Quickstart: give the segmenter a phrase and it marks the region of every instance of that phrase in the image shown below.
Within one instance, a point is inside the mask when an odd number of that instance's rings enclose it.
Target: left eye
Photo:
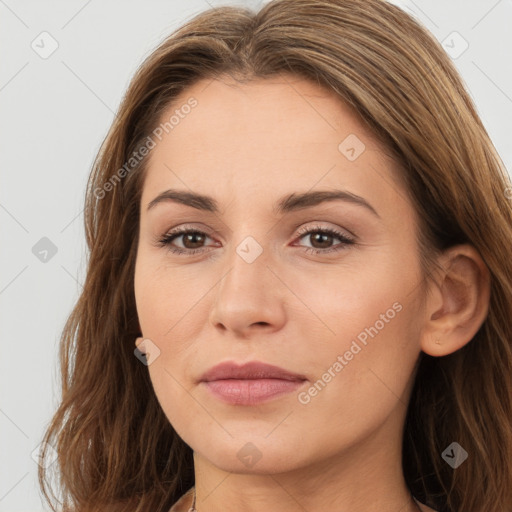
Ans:
[[[168,234],[161,238],[158,243],[161,247],[167,247],[172,252],[181,254],[185,253],[190,254],[194,254],[202,249],[201,247],[197,248],[184,247],[184,248],[177,247],[172,245],[172,242],[176,239],[183,237],[182,243],[189,243],[193,245],[203,242],[205,238],[210,238],[206,233],[195,230],[184,230],[178,230]]]
[[[342,233],[330,228],[326,228],[314,227],[300,233],[299,239],[310,236],[310,241],[315,244],[320,244],[320,247],[305,247],[305,252],[312,252],[316,254],[342,250],[347,246],[355,244],[355,240]],[[201,231],[188,229],[179,229],[164,236],[158,240],[158,246],[165,247],[170,251],[174,253],[191,255],[204,250],[204,247],[197,247],[198,244],[204,243],[205,239],[210,237],[205,233]],[[329,245],[332,239],[339,239],[341,243],[333,247],[325,247],[325,244]],[[183,247],[179,247],[173,244],[174,240],[181,238]],[[189,244],[195,247],[186,246]]]
[[[347,246],[355,244],[355,240],[352,238],[336,230],[329,228],[314,227],[300,233],[300,238],[309,237],[311,242],[316,244],[320,244],[320,248],[316,247],[306,247],[306,252],[313,252],[314,254],[318,254],[342,250],[347,248]],[[337,239],[341,241],[341,243],[333,247],[322,247],[322,244],[329,244],[332,239]]]

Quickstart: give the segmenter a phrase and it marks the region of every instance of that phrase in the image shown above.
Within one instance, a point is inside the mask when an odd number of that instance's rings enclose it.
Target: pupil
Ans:
[[[197,237],[200,239],[202,238],[202,235],[198,233],[191,233],[193,234],[189,234],[185,237],[185,241],[192,241],[192,244],[194,244],[194,238]],[[188,248],[196,248],[194,247],[188,247],[186,242],[183,244]],[[201,243],[201,239],[199,242],[195,242],[200,244]]]
[[[319,241],[321,245],[321,248],[324,248],[329,245],[329,239],[331,236],[331,235],[319,233],[318,233],[312,237],[315,242]],[[323,245],[322,242],[322,237],[323,239]],[[320,238],[320,240],[318,240],[316,239]]]

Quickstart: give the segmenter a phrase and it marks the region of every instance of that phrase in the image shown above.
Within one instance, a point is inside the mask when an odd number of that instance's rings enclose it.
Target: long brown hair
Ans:
[[[175,432],[158,403],[146,368],[134,355],[134,339],[140,335],[133,286],[141,191],[148,159],[137,157],[177,95],[198,80],[230,75],[242,81],[287,73],[306,78],[331,90],[355,109],[400,165],[410,198],[422,222],[417,239],[422,265],[427,274],[438,252],[459,243],[472,243],[484,260],[491,274],[491,294],[488,315],[472,341],[451,355],[435,358],[422,353],[405,423],[403,443],[403,468],[407,485],[418,499],[442,512],[506,512],[512,510],[512,211],[507,195],[508,175],[453,65],[438,42],[407,13],[381,0],[274,0],[257,13],[238,7],[213,8],[198,15],[165,40],[144,62],[132,80],[112,126],[93,164],[85,199],[85,231],[90,253],[84,289],[63,330],[61,341],[62,400],[43,438],[59,453],[56,463],[47,470],[40,466],[39,481],[45,497],[55,511],[59,501],[64,511],[123,510],[134,512],[165,512],[194,482],[192,451]],[[454,470],[442,459],[442,451],[454,441],[468,452],[468,460]],[[59,495],[54,493],[48,480],[53,469],[57,471]]]

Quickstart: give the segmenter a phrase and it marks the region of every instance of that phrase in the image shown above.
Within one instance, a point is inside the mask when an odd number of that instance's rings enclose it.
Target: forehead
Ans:
[[[161,135],[150,155],[143,193],[143,202],[147,203],[165,188],[182,188],[218,196],[221,203],[234,193],[246,201],[255,196],[281,195],[292,190],[308,190],[321,182],[322,188],[344,185],[361,190],[379,186],[374,173],[390,173],[388,180],[394,180],[393,169],[396,165],[386,154],[385,149],[361,121],[357,113],[342,101],[331,91],[300,77],[282,75],[277,77],[240,83],[229,78],[200,80],[182,92],[160,118]]]
[[[241,130],[242,135],[249,134],[253,136],[255,143],[274,140],[279,144],[306,139],[316,142],[330,143],[327,132],[350,131],[369,141],[374,139],[373,134],[362,124],[356,111],[347,105],[332,91],[303,78],[291,75],[282,74],[269,79],[257,79],[240,83],[229,77],[218,79],[203,79],[195,83],[180,94],[160,119],[162,125],[177,111],[188,110],[170,130],[176,141],[186,128],[193,129],[198,138],[186,141],[189,147],[193,147],[201,135],[208,136],[208,140],[221,138],[228,132],[232,137]],[[189,110],[187,104],[194,100],[198,104]],[[279,133],[278,140],[271,137]],[[283,126],[288,128],[284,131],[280,131]]]

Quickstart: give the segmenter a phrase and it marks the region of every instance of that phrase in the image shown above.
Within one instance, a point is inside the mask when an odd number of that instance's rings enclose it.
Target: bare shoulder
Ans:
[[[419,503],[419,506],[422,512],[437,512],[436,510],[422,503]]]
[[[192,505],[194,492],[194,487],[191,487],[188,491],[179,498],[174,504],[168,512],[188,512]]]

